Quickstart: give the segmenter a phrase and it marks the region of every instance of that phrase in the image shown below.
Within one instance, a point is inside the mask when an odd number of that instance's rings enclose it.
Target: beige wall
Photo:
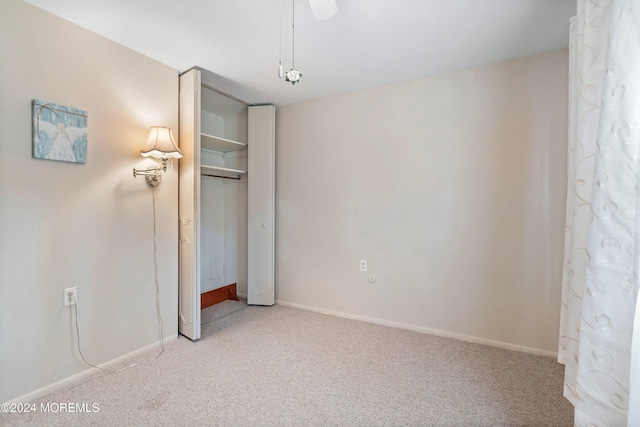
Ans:
[[[368,320],[547,354],[556,352],[560,299],[564,217],[567,111],[567,51],[561,51],[292,105],[277,109],[277,301]],[[369,272],[360,273],[358,261],[368,259]],[[378,279],[373,285],[367,281],[369,273]]]
[[[16,398],[86,370],[77,357],[69,307],[63,307],[63,288],[77,286],[78,292],[80,325],[84,355],[93,363],[103,363],[156,342],[158,338],[153,273],[152,193],[143,178],[132,178],[131,167],[146,165],[139,154],[150,125],[167,125],[177,131],[177,71],[18,0],[2,0],[0,19],[0,402]],[[89,114],[88,143],[88,163],[84,165],[31,159],[31,100],[35,98],[86,110]],[[168,172],[157,191],[158,245],[160,297],[165,337],[175,337],[177,333],[177,172]]]

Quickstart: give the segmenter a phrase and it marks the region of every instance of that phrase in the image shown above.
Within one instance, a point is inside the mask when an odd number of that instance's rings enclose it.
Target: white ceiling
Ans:
[[[576,13],[576,0],[337,0],[338,14],[326,21],[314,20],[307,0],[295,0],[295,65],[303,74],[301,81],[294,86],[277,77],[279,49],[279,1],[283,10],[283,63],[285,71],[291,67],[291,0],[29,0],[25,0],[30,3],[155,59],[181,71],[198,65],[217,74],[216,86],[254,104],[267,103],[282,105],[339,93],[360,89],[562,49],[568,45],[569,18]]]

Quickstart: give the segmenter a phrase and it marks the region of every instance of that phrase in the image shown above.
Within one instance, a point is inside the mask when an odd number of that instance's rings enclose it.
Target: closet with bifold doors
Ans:
[[[179,144],[184,156],[180,161],[179,186],[179,332],[194,341],[200,338],[201,310],[204,306],[226,299],[234,299],[236,294],[245,297],[250,305],[274,305],[274,206],[275,110],[274,106],[254,106],[217,89],[206,78],[214,75],[206,70],[196,67],[180,75],[179,110]]]

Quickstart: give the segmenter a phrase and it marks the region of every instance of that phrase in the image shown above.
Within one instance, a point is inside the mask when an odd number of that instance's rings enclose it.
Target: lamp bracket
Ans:
[[[150,186],[155,187],[160,183],[161,179],[161,175],[158,173],[156,174],[152,174],[146,175],[145,178],[147,182]]]
[[[162,174],[162,173],[167,171],[167,158],[160,158],[161,165],[151,166],[146,169],[139,169],[133,168],[133,176],[136,177],[139,175],[145,176],[146,181],[150,186],[155,187],[160,183]]]

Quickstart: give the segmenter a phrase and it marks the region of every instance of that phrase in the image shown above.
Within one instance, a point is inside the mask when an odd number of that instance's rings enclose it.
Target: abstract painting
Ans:
[[[88,113],[85,111],[40,100],[34,99],[32,103],[33,158],[80,163],[87,163],[87,131]]]

